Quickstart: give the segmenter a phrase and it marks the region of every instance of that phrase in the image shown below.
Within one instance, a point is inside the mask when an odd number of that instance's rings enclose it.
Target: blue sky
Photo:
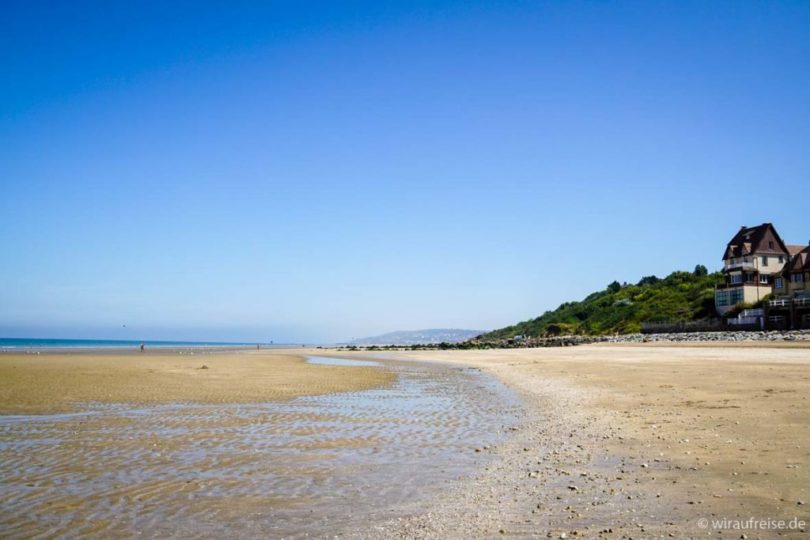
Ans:
[[[718,269],[723,246],[739,226],[771,221],[789,244],[810,241],[810,3],[806,2],[186,2],[6,2],[0,13],[0,336],[198,339],[329,342],[399,329],[438,327],[494,328],[529,318],[608,284],[703,265]]]

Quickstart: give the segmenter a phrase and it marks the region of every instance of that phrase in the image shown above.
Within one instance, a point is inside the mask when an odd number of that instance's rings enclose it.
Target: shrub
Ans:
[[[655,284],[661,281],[657,276],[653,275],[649,276],[645,276],[638,282],[638,286],[651,285]]]
[[[699,275],[701,272],[674,272],[662,279],[655,276],[644,277],[637,285],[622,285],[616,280],[604,290],[592,293],[580,302],[564,302],[556,310],[544,312],[541,316],[483,335],[482,340],[508,339],[516,335],[531,337],[550,336],[568,334],[586,334],[591,335],[636,332],[640,330],[640,323],[646,321],[695,320],[716,316],[714,305],[714,286],[722,281],[722,275],[718,273]]]

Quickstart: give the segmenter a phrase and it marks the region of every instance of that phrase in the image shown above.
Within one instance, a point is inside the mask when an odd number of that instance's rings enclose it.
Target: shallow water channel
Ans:
[[[506,427],[516,424],[520,409],[517,397],[494,379],[475,370],[425,363],[379,360],[380,368],[393,370],[399,377],[387,388],[258,404],[220,405],[173,404],[138,408],[88,404],[84,414],[0,417],[0,536],[4,538],[55,537],[176,537],[234,535],[281,537],[326,536],[349,532],[408,511],[415,511],[450,482],[471,473],[487,459],[473,448],[501,441]],[[310,362],[367,366],[367,361],[312,357]]]

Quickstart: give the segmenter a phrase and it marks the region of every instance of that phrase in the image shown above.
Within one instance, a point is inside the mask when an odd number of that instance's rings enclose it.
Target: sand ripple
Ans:
[[[169,404],[135,407],[97,403],[84,406],[85,414],[0,418],[0,535],[6,538],[173,536],[270,535],[332,534],[384,517],[394,507],[423,498],[441,484],[471,470],[478,455],[470,451],[473,446],[496,441],[518,407],[506,390],[475,372],[437,366],[388,363],[398,375],[397,383],[387,388],[258,404]]]

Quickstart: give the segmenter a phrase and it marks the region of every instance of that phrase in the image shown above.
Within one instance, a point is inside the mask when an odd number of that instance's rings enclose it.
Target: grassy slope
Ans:
[[[636,285],[613,286],[590,295],[580,302],[568,302],[553,311],[549,311],[537,318],[484,334],[484,339],[498,339],[521,335],[534,337],[558,334],[586,334],[591,335],[638,332],[642,321],[694,320],[714,316],[714,285],[722,282],[722,275],[717,273],[700,276],[687,272],[674,272],[663,279],[645,278]]]

